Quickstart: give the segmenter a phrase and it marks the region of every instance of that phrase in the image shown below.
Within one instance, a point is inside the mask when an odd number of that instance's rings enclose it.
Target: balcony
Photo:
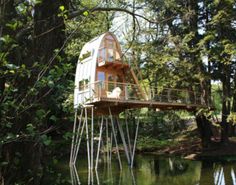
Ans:
[[[85,91],[80,91],[79,94],[80,98],[86,100],[84,104],[94,104],[98,106],[120,106],[132,108],[141,107],[150,107],[164,109],[187,109],[199,107],[205,107],[207,106],[201,94],[193,91],[184,90],[176,89],[169,88],[159,89],[155,87],[151,87],[145,88],[139,85],[127,83],[121,83],[105,81],[97,81],[94,83],[88,84]]]

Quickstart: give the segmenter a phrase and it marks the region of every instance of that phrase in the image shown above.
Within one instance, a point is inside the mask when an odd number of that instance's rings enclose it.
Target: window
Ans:
[[[80,81],[79,82],[79,90],[82,91],[88,89],[88,85],[89,81],[88,79],[84,79]]]
[[[98,61],[98,65],[101,64],[101,66],[104,61],[105,63],[106,53],[106,49],[105,48],[101,48],[100,50],[99,48]]]
[[[97,61],[99,66],[105,65],[106,62],[115,62],[116,60],[120,60],[120,54],[117,45],[116,41],[111,35],[107,35],[103,40],[100,46]]]
[[[114,53],[113,49],[108,49],[108,62],[113,62],[114,60],[114,55],[113,57]]]
[[[114,42],[111,40],[106,40],[107,42],[107,48],[112,49],[113,49]]]
[[[105,73],[100,71],[98,71],[97,74],[97,80],[100,81],[105,81]]]
[[[83,55],[79,58],[80,62],[83,62],[88,61],[89,58],[92,58],[94,51],[94,49],[91,50],[86,52],[87,53],[81,54]]]

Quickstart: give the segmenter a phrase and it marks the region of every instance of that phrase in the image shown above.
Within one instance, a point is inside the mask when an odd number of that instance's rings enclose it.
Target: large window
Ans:
[[[116,41],[111,35],[107,35],[103,40],[100,46],[98,56],[98,60],[97,58],[98,64],[99,66],[103,65],[107,62],[115,62],[116,60],[120,60],[120,56],[117,45]]]

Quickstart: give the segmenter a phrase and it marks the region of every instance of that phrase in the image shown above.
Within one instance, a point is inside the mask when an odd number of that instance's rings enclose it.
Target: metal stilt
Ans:
[[[107,163],[109,160],[109,141],[108,128],[108,120],[106,117],[106,149],[107,159]]]
[[[71,177],[72,185],[80,185],[81,184],[80,181],[79,176],[76,169],[75,165],[71,165],[70,167],[70,171]]]
[[[89,139],[88,124],[87,113],[87,109],[85,106],[85,119],[86,133],[87,146],[87,150],[88,164],[88,168],[91,169],[91,165],[90,160],[91,159],[90,156],[90,152]]]
[[[112,116],[110,107],[109,106],[109,111],[111,123],[112,129],[113,134],[115,142],[117,153],[118,158],[119,162],[120,169],[122,169],[122,166],[120,157],[119,150],[116,137],[114,125],[113,121],[113,117]]]
[[[89,185],[93,185],[94,183],[94,179],[93,170],[89,170],[91,171],[91,179],[90,177],[91,181],[90,179],[91,184]]]
[[[95,169],[97,169],[98,165],[99,156],[101,143],[102,138],[103,124],[103,115],[101,121],[99,136],[99,139],[97,153],[96,160]]]
[[[132,157],[131,164],[131,168],[133,168],[133,164],[135,152],[137,140],[139,125],[139,116],[138,118],[138,122],[137,123],[135,137],[133,149]]]
[[[76,147],[76,150],[74,158],[74,164],[75,164],[77,159],[78,153],[80,146],[82,138],[82,137],[84,130],[86,120],[84,118],[83,121],[83,126],[82,124],[81,132],[77,134],[79,134],[79,139],[78,143]]]
[[[93,148],[94,134],[94,114],[93,116],[94,112],[94,109],[92,105],[91,110],[91,169],[93,169]]]
[[[73,167],[72,167],[74,171],[76,180],[76,185],[78,184],[79,185],[81,184],[78,173],[77,174],[77,170],[74,164]]]
[[[91,182],[90,184],[91,180],[91,171],[93,171],[89,169],[88,172],[88,185],[91,185]]]
[[[74,123],[73,128],[72,143],[71,144],[70,159],[69,165],[73,164],[72,163],[72,161],[74,150],[75,138],[75,134],[77,119],[77,109],[75,109]]]
[[[81,113],[79,118],[79,122],[78,127],[75,134],[76,134],[75,143],[75,148],[73,152],[72,161],[73,159],[72,163],[75,164],[78,153],[80,143],[79,142],[80,131],[81,125],[83,114],[83,110],[82,108]]]
[[[70,173],[72,185],[75,185],[74,179],[75,180],[74,178],[73,165],[70,165]]]
[[[118,117],[116,117],[116,121],[118,126],[119,131],[123,144],[124,148],[128,163],[130,166],[130,158],[127,146],[124,135],[122,127],[120,124],[119,120],[118,122]]]
[[[100,184],[98,173],[96,169],[95,170],[96,177],[97,183],[97,185],[101,185]]]
[[[125,111],[125,119],[126,131],[128,142],[129,154],[130,152],[130,159],[132,155],[132,148],[130,138],[129,130],[127,118],[127,111]]]
[[[105,157],[107,162],[108,175],[112,173],[111,166],[112,152],[112,148],[114,144],[116,151],[119,164],[120,170],[122,170],[122,166],[117,139],[117,134],[119,132],[123,145],[125,153],[128,163],[133,168],[135,152],[136,147],[139,128],[139,117],[135,119],[136,121],[136,126],[134,142],[133,146],[131,146],[131,143],[127,118],[127,113],[125,116],[126,134],[122,126],[123,123],[121,123],[118,116],[112,115],[111,109],[109,106],[109,115],[105,117],[102,115],[100,121],[98,118],[98,123],[100,123],[99,132],[99,139],[96,154],[96,160],[94,154],[94,130],[96,127],[94,129],[94,112],[95,110],[93,106],[84,106],[81,110],[80,117],[78,117],[78,113],[76,109],[75,114],[75,118],[73,128],[73,133],[71,145],[70,163],[71,171],[72,185],[80,184],[77,172],[75,166],[79,151],[82,138],[83,138],[83,134],[86,134],[87,153],[88,159],[88,184],[94,183],[94,179],[99,185],[99,181],[97,172],[99,157],[101,150],[102,141],[106,149],[103,151],[106,151]],[[96,180],[93,175],[93,171],[94,167],[96,172]],[[103,141],[102,139],[104,129],[106,137],[105,136]],[[91,128],[89,125],[91,119]],[[91,115],[89,114],[91,109]],[[79,120],[77,124],[77,119]]]
[[[112,140],[113,136],[113,135],[111,131],[110,142],[110,148],[109,152],[110,150],[109,155],[109,160],[111,164],[112,153],[112,149],[113,139]]]
[[[131,174],[132,178],[132,181],[133,185],[136,185],[137,184],[134,176],[133,169],[130,169]]]

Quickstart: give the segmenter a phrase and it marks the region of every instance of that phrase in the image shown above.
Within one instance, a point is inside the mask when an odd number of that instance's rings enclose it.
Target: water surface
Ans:
[[[75,169],[72,170],[72,174],[70,174],[70,170],[68,166],[68,161],[61,162],[53,167],[51,175],[47,174],[44,179],[44,184],[73,184],[90,184],[113,185],[236,185],[236,162],[230,160],[222,162],[206,161],[193,161],[181,159],[177,157],[162,157],[151,155],[137,155],[135,159],[135,165],[133,171],[129,168],[123,155],[122,163],[123,169],[119,170],[119,165],[115,155],[113,157],[111,163],[100,160],[98,170],[89,173],[87,169],[87,158],[79,159]]]

